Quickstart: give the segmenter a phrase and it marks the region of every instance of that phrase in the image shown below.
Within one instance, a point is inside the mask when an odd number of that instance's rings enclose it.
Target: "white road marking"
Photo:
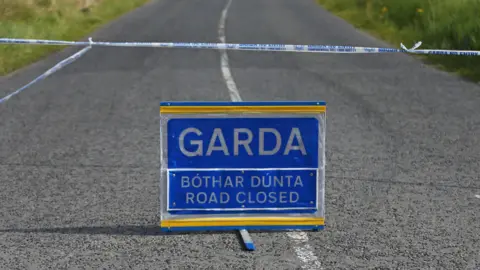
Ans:
[[[242,101],[238,90],[232,75],[229,65],[229,61],[226,49],[220,50],[221,60],[221,71],[229,91],[230,97],[232,101],[237,102]],[[218,31],[219,39],[221,43],[226,43],[225,27],[227,18],[228,10],[233,0],[228,0],[227,4],[222,11],[221,17],[219,23]]]
[[[479,199],[480,199],[480,194],[476,194],[475,197]]]
[[[293,240],[294,244],[294,249],[298,258],[302,261],[303,265],[302,266],[303,269],[322,269],[321,265],[316,255],[314,254],[313,249],[308,242],[309,238],[306,232],[288,232],[287,235]]]
[[[306,232],[288,232],[287,235],[293,240],[295,253],[302,263],[302,269],[322,269],[321,265],[308,242],[308,236]],[[220,50],[221,56],[221,70],[228,89],[232,101],[237,102],[242,101],[242,100],[235,82],[231,73],[227,51],[224,49]],[[226,33],[225,29],[227,16],[229,8],[233,0],[229,0],[222,11],[221,17],[219,23],[218,32],[220,43],[226,43]]]

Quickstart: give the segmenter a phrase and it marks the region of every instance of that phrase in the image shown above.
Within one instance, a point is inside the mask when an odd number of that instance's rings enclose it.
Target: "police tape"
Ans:
[[[367,47],[340,46],[320,45],[298,45],[276,44],[242,44],[220,43],[196,43],[174,42],[84,42],[52,40],[22,39],[0,38],[0,44],[21,44],[44,45],[77,46],[85,46],[89,45],[94,46],[121,47],[137,47],[160,48],[174,48],[197,49],[237,50],[264,51],[306,52],[327,53],[391,53],[405,51],[400,49]]]
[[[92,46],[88,46],[67,58],[56,64],[56,65],[45,72],[27,84],[18,89],[11,93],[0,99],[0,104],[1,104],[9,100],[9,99],[23,91],[32,85],[42,80],[43,80],[52,74],[63,68],[71,63],[75,61],[82,56],[88,51],[92,48]]]
[[[466,50],[449,50],[427,49],[418,50],[417,48],[423,43],[418,41],[412,48],[408,49],[401,43],[401,49],[391,48],[367,47],[345,46],[321,45],[262,44],[245,44],[223,43],[199,43],[177,42],[97,42],[51,40],[31,39],[0,38],[0,44],[21,44],[44,45],[71,46],[95,46],[118,47],[135,47],[139,48],[143,47],[152,48],[174,48],[197,49],[237,50],[258,51],[273,51],[296,52],[325,53],[398,53],[405,52],[417,54],[442,55],[479,56],[480,56],[480,51]]]
[[[416,49],[423,43],[418,41],[412,48],[408,49],[401,43],[401,49],[391,48],[367,47],[343,46],[319,45],[299,45],[277,44],[244,44],[222,43],[198,43],[176,42],[103,42],[93,41],[90,37],[88,41],[71,41],[53,40],[31,39],[0,38],[0,44],[19,44],[42,45],[71,46],[89,46],[59,63],[49,70],[18,90],[0,99],[0,104],[11,98],[35,83],[46,78],[53,73],[64,67],[77,59],[94,46],[114,47],[153,48],[170,48],[201,49],[234,50],[288,52],[332,53],[359,53],[363,54],[374,53],[399,53],[404,52],[416,54],[451,55],[470,56],[480,56],[480,51],[452,50],[420,50]]]

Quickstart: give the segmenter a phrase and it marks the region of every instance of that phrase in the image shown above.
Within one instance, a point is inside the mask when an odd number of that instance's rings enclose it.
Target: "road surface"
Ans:
[[[79,60],[0,106],[0,266],[7,269],[126,269],[356,269],[366,268],[389,269],[480,269],[480,86],[425,66],[408,55],[356,55],[228,51],[228,63],[221,61],[221,52],[211,50],[106,48],[95,47]],[[251,253],[244,252],[235,233],[179,235],[158,234],[158,184],[159,152],[158,103],[165,100],[190,101],[230,101],[236,95],[243,101],[276,100],[324,100],[328,102],[326,204],[326,231],[312,233],[252,233],[258,251]],[[225,39],[232,43],[270,43],[387,46],[325,11],[311,0],[234,0],[226,10],[228,0],[156,0],[124,16],[93,34],[95,40],[135,41],[218,42],[223,13]],[[70,48],[0,80],[1,96],[24,84],[79,48]]]

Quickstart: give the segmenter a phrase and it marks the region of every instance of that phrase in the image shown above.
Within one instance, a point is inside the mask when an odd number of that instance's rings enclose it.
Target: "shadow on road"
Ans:
[[[100,235],[115,235],[138,236],[157,236],[180,235],[187,235],[192,234],[197,235],[214,234],[218,235],[235,233],[237,239],[240,245],[244,247],[244,243],[240,234],[239,231],[209,231],[187,232],[161,232],[158,225],[145,226],[137,225],[122,225],[118,226],[107,226],[85,227],[68,227],[46,228],[22,228],[0,229],[0,233],[43,233],[66,234],[77,234]]]
[[[167,235],[176,235],[199,234],[230,234],[236,231],[209,231],[187,232],[170,232],[168,233],[159,231],[161,227],[153,225],[149,226],[123,225],[118,226],[107,226],[85,227],[68,227],[46,228],[20,228],[4,229],[0,229],[0,233],[47,233],[70,234],[87,234],[124,235],[143,235],[152,236],[156,235],[160,236]]]

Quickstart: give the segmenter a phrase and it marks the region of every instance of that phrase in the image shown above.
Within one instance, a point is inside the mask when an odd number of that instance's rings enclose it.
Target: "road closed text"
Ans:
[[[291,171],[210,171],[178,171],[170,174],[169,189],[169,209],[239,209],[272,208],[316,208],[316,178],[317,174],[315,170],[293,170]]]
[[[284,204],[289,203],[294,203],[298,202],[299,198],[298,192],[284,192],[286,191],[278,192],[273,192],[275,191],[267,192],[262,191],[258,192],[246,192],[240,191],[232,198],[230,194],[226,192],[200,192],[196,193],[192,192],[187,192],[185,195],[186,205],[205,204],[226,204],[230,203],[230,199],[235,199],[236,203],[241,204],[255,204],[276,203]]]

